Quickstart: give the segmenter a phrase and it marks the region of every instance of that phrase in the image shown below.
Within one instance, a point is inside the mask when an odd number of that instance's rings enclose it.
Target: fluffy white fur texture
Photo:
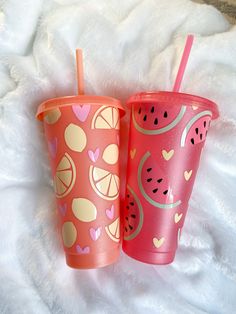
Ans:
[[[231,26],[217,10],[210,6],[197,4],[187,0],[43,0],[0,0],[0,7],[0,201],[0,313],[6,314],[89,313],[97,314],[128,313],[188,314],[192,313],[233,314],[236,310],[236,147],[236,28]],[[221,116],[211,127],[192,196],[186,221],[175,262],[168,266],[152,266],[136,262],[122,253],[119,262],[115,265],[98,270],[80,271],[72,270],[65,265],[64,256],[57,228],[57,215],[42,125],[35,120],[36,109],[40,102],[51,97],[76,94],[75,68],[74,61],[76,46],[84,50],[84,61],[86,92],[90,94],[115,96],[123,101],[132,93],[143,90],[171,90],[187,33],[195,33],[196,39],[182,87],[182,91],[208,97],[218,103]],[[123,122],[123,127],[127,127],[127,117]]]

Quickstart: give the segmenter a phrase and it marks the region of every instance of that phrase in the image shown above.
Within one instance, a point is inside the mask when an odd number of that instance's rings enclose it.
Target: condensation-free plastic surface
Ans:
[[[130,256],[143,262],[155,264],[166,264],[173,261],[184,222],[194,182],[197,172],[201,155],[211,120],[218,116],[217,106],[209,100],[196,96],[178,93],[164,92],[150,92],[134,95],[129,99],[128,104],[131,108],[128,167],[127,172],[127,183],[126,196],[123,208],[123,215],[124,233],[123,250]]]
[[[102,267],[115,262],[119,256],[120,234],[120,223],[119,192],[120,188],[119,177],[119,141],[120,115],[123,110],[118,101],[109,99],[105,97],[92,97],[90,103],[88,97],[78,96],[51,100],[40,106],[38,113],[39,118],[43,121],[48,148],[60,221],[60,231],[68,265],[74,268],[93,268]],[[86,101],[82,103],[81,99]]]

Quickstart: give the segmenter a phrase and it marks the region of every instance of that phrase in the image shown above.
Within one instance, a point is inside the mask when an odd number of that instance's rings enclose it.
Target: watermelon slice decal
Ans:
[[[137,109],[133,104],[132,109],[132,120],[135,127],[138,131],[144,134],[151,135],[155,135],[164,133],[170,130],[176,126],[180,122],[183,117],[186,110],[186,106],[182,106],[180,110],[178,106],[176,106],[178,111],[174,110],[172,106],[170,111],[167,109],[171,108],[168,106],[164,107],[164,106],[159,107],[157,106],[151,106],[148,104],[140,104]]]
[[[143,222],[143,209],[140,201],[138,197],[133,190],[129,185],[127,185],[127,189],[126,196],[124,212],[124,240],[128,241],[133,239],[138,235],[142,228]]]
[[[175,197],[166,179],[160,171],[156,164],[155,160],[153,160],[149,151],[148,150],[142,158],[139,165],[138,170],[138,182],[139,188],[142,194],[147,201],[155,207],[158,207],[164,209],[170,209],[175,207],[181,204],[181,200],[174,201]]]
[[[205,141],[208,129],[210,124],[212,113],[211,111],[203,111],[198,114],[191,119],[187,124],[182,134],[181,139],[181,147],[183,147],[189,144],[194,145],[199,143]]]

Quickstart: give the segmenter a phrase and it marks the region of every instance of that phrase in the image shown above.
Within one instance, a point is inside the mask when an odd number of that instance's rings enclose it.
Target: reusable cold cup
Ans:
[[[201,97],[178,92],[183,77],[193,40],[193,35],[188,35],[184,51],[174,86],[173,92],[145,92],[134,95],[128,100],[127,104],[131,109],[129,145],[129,155],[127,173],[127,186],[123,212],[124,237],[123,249],[129,256],[144,262],[154,264],[167,264],[174,260],[180,234],[184,223],[189,201],[199,164],[200,157],[205,141],[211,120],[218,117],[218,110],[216,104],[209,100]]]
[[[131,116],[129,146],[129,154],[127,174],[127,187],[124,208],[124,233],[123,250],[132,257],[143,262],[155,264],[166,264],[173,261],[177,247],[178,237],[184,222],[189,200],[198,168],[200,157],[205,141],[211,120],[217,118],[218,112],[216,105],[211,101],[201,97],[186,94],[170,92],[145,92],[132,96],[127,103],[131,108]]]
[[[48,100],[39,106],[37,117],[44,122],[45,135],[47,140],[56,197],[60,219],[60,227],[66,258],[67,264],[74,268],[94,268],[101,267],[115,262],[119,255],[120,230],[119,195],[120,184],[119,179],[119,139],[120,117],[123,111],[119,101],[110,97],[79,95],[78,96],[64,97]]]

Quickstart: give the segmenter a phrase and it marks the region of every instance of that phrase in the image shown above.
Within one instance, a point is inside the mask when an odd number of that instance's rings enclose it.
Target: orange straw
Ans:
[[[193,42],[194,38],[194,36],[192,35],[188,35],[185,45],[184,51],[182,57],[178,71],[175,82],[173,90],[173,92],[179,92],[180,88],[182,82],[186,67],[189,57]]]
[[[82,50],[80,49],[76,49],[76,59],[77,77],[77,84],[78,94],[80,95],[84,94],[84,87],[83,70],[83,61]]]

